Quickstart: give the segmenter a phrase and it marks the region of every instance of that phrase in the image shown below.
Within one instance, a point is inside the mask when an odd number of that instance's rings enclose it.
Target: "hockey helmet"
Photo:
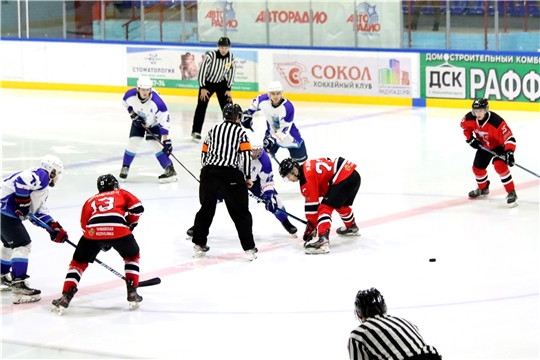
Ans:
[[[278,81],[271,81],[268,86],[268,91],[269,93],[274,92],[283,92],[283,88],[281,83]]]
[[[373,317],[377,315],[384,315],[387,311],[387,307],[384,298],[379,291],[375,288],[371,288],[367,290],[362,290],[358,291],[355,301],[356,314],[359,319],[364,318]]]
[[[279,169],[280,176],[284,178],[293,171],[294,168],[300,169],[300,167],[298,163],[291,158],[290,157],[283,160],[282,160],[280,164]]]
[[[260,134],[248,132],[248,137],[249,137],[252,150],[252,157],[256,159],[260,158],[260,155],[261,157],[264,145],[263,135],[262,137]]]
[[[105,174],[107,175],[102,175],[98,177],[97,182],[97,186],[99,193],[107,191],[116,190],[119,188],[119,184],[117,179],[111,174]]]
[[[145,76],[141,76],[137,81],[137,88],[140,89],[152,89],[153,85],[153,82],[149,77]]]
[[[230,39],[227,37],[221,37],[218,41],[218,46],[225,46],[230,47],[231,45]]]
[[[49,174],[50,181],[49,186],[53,187],[56,182],[60,179],[63,173],[64,168],[62,163],[59,158],[53,155],[45,155],[41,161],[41,168],[45,169]]]
[[[242,108],[237,104],[227,103],[223,109],[223,117],[225,120],[235,122],[240,120],[238,119],[241,119],[242,112]]]
[[[485,98],[478,98],[476,99],[475,99],[472,105],[472,109],[474,110],[479,109],[486,109],[487,112],[489,108],[489,104],[487,99]]]

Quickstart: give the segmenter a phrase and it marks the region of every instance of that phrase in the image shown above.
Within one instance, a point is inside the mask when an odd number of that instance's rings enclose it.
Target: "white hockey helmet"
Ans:
[[[283,92],[283,88],[281,83],[278,81],[271,81],[268,86],[268,92]]]
[[[49,174],[50,181],[49,185],[52,186],[60,179],[63,173],[64,168],[62,163],[59,158],[53,155],[47,154],[49,155],[45,155],[41,161],[41,168],[45,169]]]
[[[263,138],[265,137],[257,133],[248,133],[248,137],[249,137],[252,150],[252,154],[253,158],[257,158],[257,159],[261,156],[263,149],[263,145],[264,141]]]
[[[137,88],[142,89],[152,89],[153,85],[153,82],[149,77],[145,76],[141,76],[137,81]]]

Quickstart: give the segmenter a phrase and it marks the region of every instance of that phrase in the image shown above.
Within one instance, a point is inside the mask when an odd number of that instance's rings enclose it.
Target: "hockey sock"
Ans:
[[[27,274],[28,264],[28,259],[31,247],[29,243],[28,245],[24,246],[17,247],[13,249],[12,258],[12,263],[11,265],[13,273],[13,278],[21,278],[22,276]]]
[[[280,211],[276,211],[276,213],[274,213],[274,215],[278,220],[278,221],[282,222],[287,220],[288,216],[284,213]],[[280,210],[286,211],[285,208],[286,207],[281,207]]]
[[[10,272],[12,261],[11,263],[12,254],[13,250],[11,248],[7,248],[3,246],[2,247],[0,263],[0,273],[2,274],[6,274]]]
[[[63,287],[62,292],[68,292],[72,286],[73,287],[77,288],[82,276],[84,272],[88,266],[88,263],[82,263],[72,260],[70,263]]]
[[[126,279],[131,280],[133,280],[133,285],[138,288],[139,280],[139,265],[140,253],[135,256],[130,258],[124,258],[125,266],[125,275]]]
[[[351,207],[349,206],[344,206],[339,209],[337,209],[337,211],[340,216],[346,227],[351,227],[355,222],[354,213]]]
[[[318,221],[317,230],[319,235],[324,234],[330,229],[332,222],[332,220],[331,215],[334,209],[334,208],[331,207],[325,204],[320,204],[318,208]]]
[[[123,165],[127,166],[129,167],[133,161],[135,156],[135,153],[130,152],[126,150],[125,151],[123,161]]]
[[[157,159],[162,167],[164,169],[170,165],[172,164],[172,162],[168,156],[161,151],[155,154],[155,155]]]
[[[508,193],[515,189],[515,186],[509,169],[507,165],[507,164],[502,161],[495,161],[493,165],[496,171],[499,175],[502,183]]]
[[[473,166],[472,170],[475,175],[478,188],[482,190],[486,188],[488,185],[488,181],[487,170],[485,169],[480,169]]]

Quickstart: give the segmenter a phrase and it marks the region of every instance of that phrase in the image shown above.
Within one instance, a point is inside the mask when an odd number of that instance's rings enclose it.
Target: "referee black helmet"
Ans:
[[[227,103],[223,109],[223,117],[225,120],[235,122],[240,120],[241,118],[242,112],[242,108],[237,104]]]
[[[367,290],[361,290],[357,293],[355,301],[356,313],[359,318],[364,318],[373,317],[377,315],[384,315],[387,311],[387,307],[384,298],[376,288],[372,288]]]
[[[229,38],[227,37],[221,37],[218,41],[218,46],[231,46],[231,43]]]

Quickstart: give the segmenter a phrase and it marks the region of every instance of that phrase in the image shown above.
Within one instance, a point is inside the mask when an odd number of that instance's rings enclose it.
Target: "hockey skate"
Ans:
[[[30,277],[26,274],[21,277],[13,279],[12,284],[13,304],[19,304],[39,301],[41,298],[41,291],[37,289],[33,289],[28,286],[28,282],[25,280]]]
[[[480,189],[478,188],[469,192],[468,196],[472,199],[472,198],[485,197],[489,194],[489,188],[490,182],[488,181],[486,188],[482,189]]]
[[[506,197],[507,203],[510,207],[514,207],[518,205],[517,200],[518,198],[516,193],[515,190],[512,190],[512,191],[508,193]]]
[[[171,164],[165,168],[165,172],[161,175],[158,178],[161,183],[168,183],[177,181],[176,172],[173,165]]]
[[[129,308],[130,310],[134,310],[140,307],[140,301],[141,303],[143,299],[144,298],[137,293],[137,289],[138,288],[133,285],[133,280],[128,280],[126,281],[127,289],[127,300],[129,304]]]
[[[202,246],[195,244],[193,248],[194,250],[193,258],[199,258],[205,256],[206,252],[208,252],[210,248],[211,247],[206,246]]]
[[[119,177],[122,179],[126,179],[128,175],[129,171],[129,166],[123,165],[120,172]]]
[[[252,261],[256,259],[257,259],[257,254],[258,250],[255,246],[255,248],[248,250],[245,251],[246,254],[249,260]]]
[[[192,137],[192,141],[196,143],[200,142],[202,138],[200,133],[194,132],[192,132],[191,137]]]
[[[67,292],[63,292],[61,298],[52,301],[53,307],[51,308],[51,312],[61,315],[63,314],[65,309],[68,308],[69,305],[74,296],[77,292],[78,290],[75,286],[71,286],[69,290]]]
[[[304,243],[304,247],[306,255],[307,254],[323,254],[328,253],[330,252],[329,245],[329,231],[326,232],[326,233],[320,236],[318,240],[312,240]]]
[[[282,224],[282,225],[289,234],[296,234],[297,232],[297,228],[293,225],[292,225],[288,219],[280,223]]]
[[[194,226],[193,226],[186,231],[187,236],[186,240],[191,240],[193,237]]]
[[[12,277],[10,273],[5,273],[7,274],[2,274],[0,277],[0,291],[11,291],[12,289]]]
[[[337,229],[336,232],[338,235],[349,236],[360,236],[359,229],[355,222],[349,227],[344,226]]]

